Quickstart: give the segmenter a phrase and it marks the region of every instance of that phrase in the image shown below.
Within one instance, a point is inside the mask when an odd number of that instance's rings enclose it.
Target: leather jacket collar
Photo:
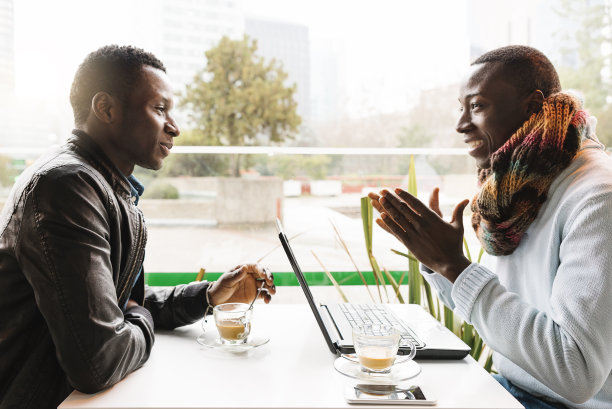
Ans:
[[[111,185],[113,189],[124,197],[129,200],[132,196],[132,186],[126,177],[111,161],[92,137],[82,130],[74,129],[72,132],[72,136],[68,139],[67,144],[69,149],[77,152],[88,160],[92,166],[102,174]]]

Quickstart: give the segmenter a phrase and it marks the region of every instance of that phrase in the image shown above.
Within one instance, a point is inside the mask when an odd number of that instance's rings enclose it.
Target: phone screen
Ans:
[[[395,385],[367,384],[357,384],[346,388],[346,398],[349,403],[368,403],[391,404],[435,404],[436,401],[429,396],[426,396],[422,389],[418,386],[402,387]]]

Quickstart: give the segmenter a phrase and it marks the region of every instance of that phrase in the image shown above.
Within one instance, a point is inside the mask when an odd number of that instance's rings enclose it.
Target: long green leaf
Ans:
[[[408,178],[408,185],[407,189],[408,193],[409,193],[416,197],[417,195],[417,188],[416,175],[414,157],[413,155],[410,155],[409,169]]]
[[[410,260],[414,260],[412,261],[418,262],[418,261],[415,257],[410,254],[404,253],[400,251],[393,249],[391,249],[391,251],[398,255],[403,256],[409,259]]]
[[[340,243],[343,249],[344,249],[352,263],[355,269],[358,273],[370,297],[373,303],[375,300],[373,294],[372,294],[364,276],[358,267],[350,252],[346,243],[341,235],[339,230],[335,223],[331,219],[330,222],[335,232],[336,236]]]
[[[369,198],[367,196],[361,198],[361,214],[362,218],[363,228],[365,239],[365,243],[368,254],[372,253],[372,227],[373,209]]]
[[[402,273],[398,281],[398,284],[400,287],[403,281],[406,276],[406,272],[404,271],[402,271]]]
[[[423,291],[422,287],[423,283],[423,279],[419,270],[419,262],[409,253],[412,257],[409,259],[408,266],[409,290],[408,302],[421,305],[421,295]],[[416,174],[415,167],[414,156],[410,155],[407,192],[416,197],[418,193],[417,188]]]
[[[445,305],[444,308],[444,323],[447,328],[460,338],[462,338],[462,334],[461,321],[455,316],[454,312]]]
[[[481,247],[479,253],[477,261],[479,264],[481,261],[481,259],[483,255],[485,250],[483,249],[485,248]]]
[[[423,279],[420,273],[419,268],[418,262],[412,261],[414,260],[409,260],[408,265],[409,293],[408,302],[412,304],[421,304],[421,300],[422,286]]]
[[[322,268],[325,273],[332,283],[338,292],[345,303],[349,302],[346,296],[338,283],[333,276],[325,267],[314,251],[311,250],[311,252],[315,258]]]
[[[400,287],[393,277],[386,268],[383,270],[389,282],[394,290],[396,296],[399,302],[400,303],[404,303],[403,297],[401,295],[400,291]]]
[[[493,372],[492,369],[492,363],[493,365],[492,356],[492,351],[489,351],[489,353],[485,362],[484,367],[485,370],[490,373]]]
[[[431,288],[429,284],[425,279],[423,282],[427,303],[427,305],[430,313],[434,318],[437,316],[437,312],[435,309],[434,301],[433,300],[433,296]]]
[[[371,265],[372,263],[371,259],[372,251],[372,234],[373,228],[372,224],[373,214],[373,209],[369,198],[367,196],[361,198],[361,213],[365,243],[367,254]],[[373,274],[374,278],[377,288],[380,303],[382,303],[382,295],[380,290],[380,286],[378,278],[373,267]]]
[[[375,257],[371,254],[369,256],[369,260],[371,265],[373,269],[373,272],[376,278],[377,278],[377,282],[383,289],[386,297],[386,301],[389,302],[389,298],[386,286],[386,282],[384,278],[381,270],[379,266]],[[381,297],[381,303],[382,301],[382,295]],[[380,294],[380,289],[379,291],[379,296]]]
[[[474,331],[474,339],[475,339],[471,354],[473,358],[477,361],[480,359],[481,354],[483,350],[483,346],[484,344],[482,339],[476,331]]]
[[[382,303],[382,296],[380,288],[382,286],[388,302],[389,302],[389,297],[388,295],[385,281],[379,266],[373,254],[372,245],[373,219],[373,208],[370,200],[367,196],[361,198],[361,211],[366,247],[368,258],[372,267],[374,276],[376,282],[380,300]]]
[[[462,326],[462,338],[463,342],[464,342],[473,349],[474,343],[474,331],[473,326],[464,322]]]
[[[472,260],[470,252],[467,241],[464,235],[463,239],[463,243],[466,254],[466,258],[467,257],[469,261],[473,261]]]

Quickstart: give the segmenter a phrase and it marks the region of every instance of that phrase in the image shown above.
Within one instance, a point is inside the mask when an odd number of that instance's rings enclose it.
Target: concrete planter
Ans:
[[[250,224],[273,223],[277,217],[281,217],[283,193],[283,182],[281,178],[258,178],[254,179],[225,177],[217,179],[216,217],[218,224]]]
[[[281,178],[186,177],[179,178],[166,178],[163,182],[171,184],[179,189],[180,199],[150,199],[144,198],[139,202],[139,206],[143,212],[148,224],[156,224],[231,225],[240,224],[266,224],[273,223],[277,217],[281,217],[283,193],[283,182]]]

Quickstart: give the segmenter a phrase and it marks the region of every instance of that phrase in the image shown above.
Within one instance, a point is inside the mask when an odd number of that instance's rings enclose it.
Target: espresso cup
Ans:
[[[233,345],[246,343],[248,337],[251,329],[251,324],[252,310],[248,304],[242,303],[226,303],[215,306],[213,310],[214,320],[220,336],[221,343],[226,344]]]
[[[390,372],[396,358],[399,347],[400,337],[399,331],[394,327],[387,325],[370,324],[353,328],[353,341],[356,354],[363,372],[384,374]],[[416,347],[411,343],[411,351],[409,355],[406,359],[412,359],[416,353]]]

